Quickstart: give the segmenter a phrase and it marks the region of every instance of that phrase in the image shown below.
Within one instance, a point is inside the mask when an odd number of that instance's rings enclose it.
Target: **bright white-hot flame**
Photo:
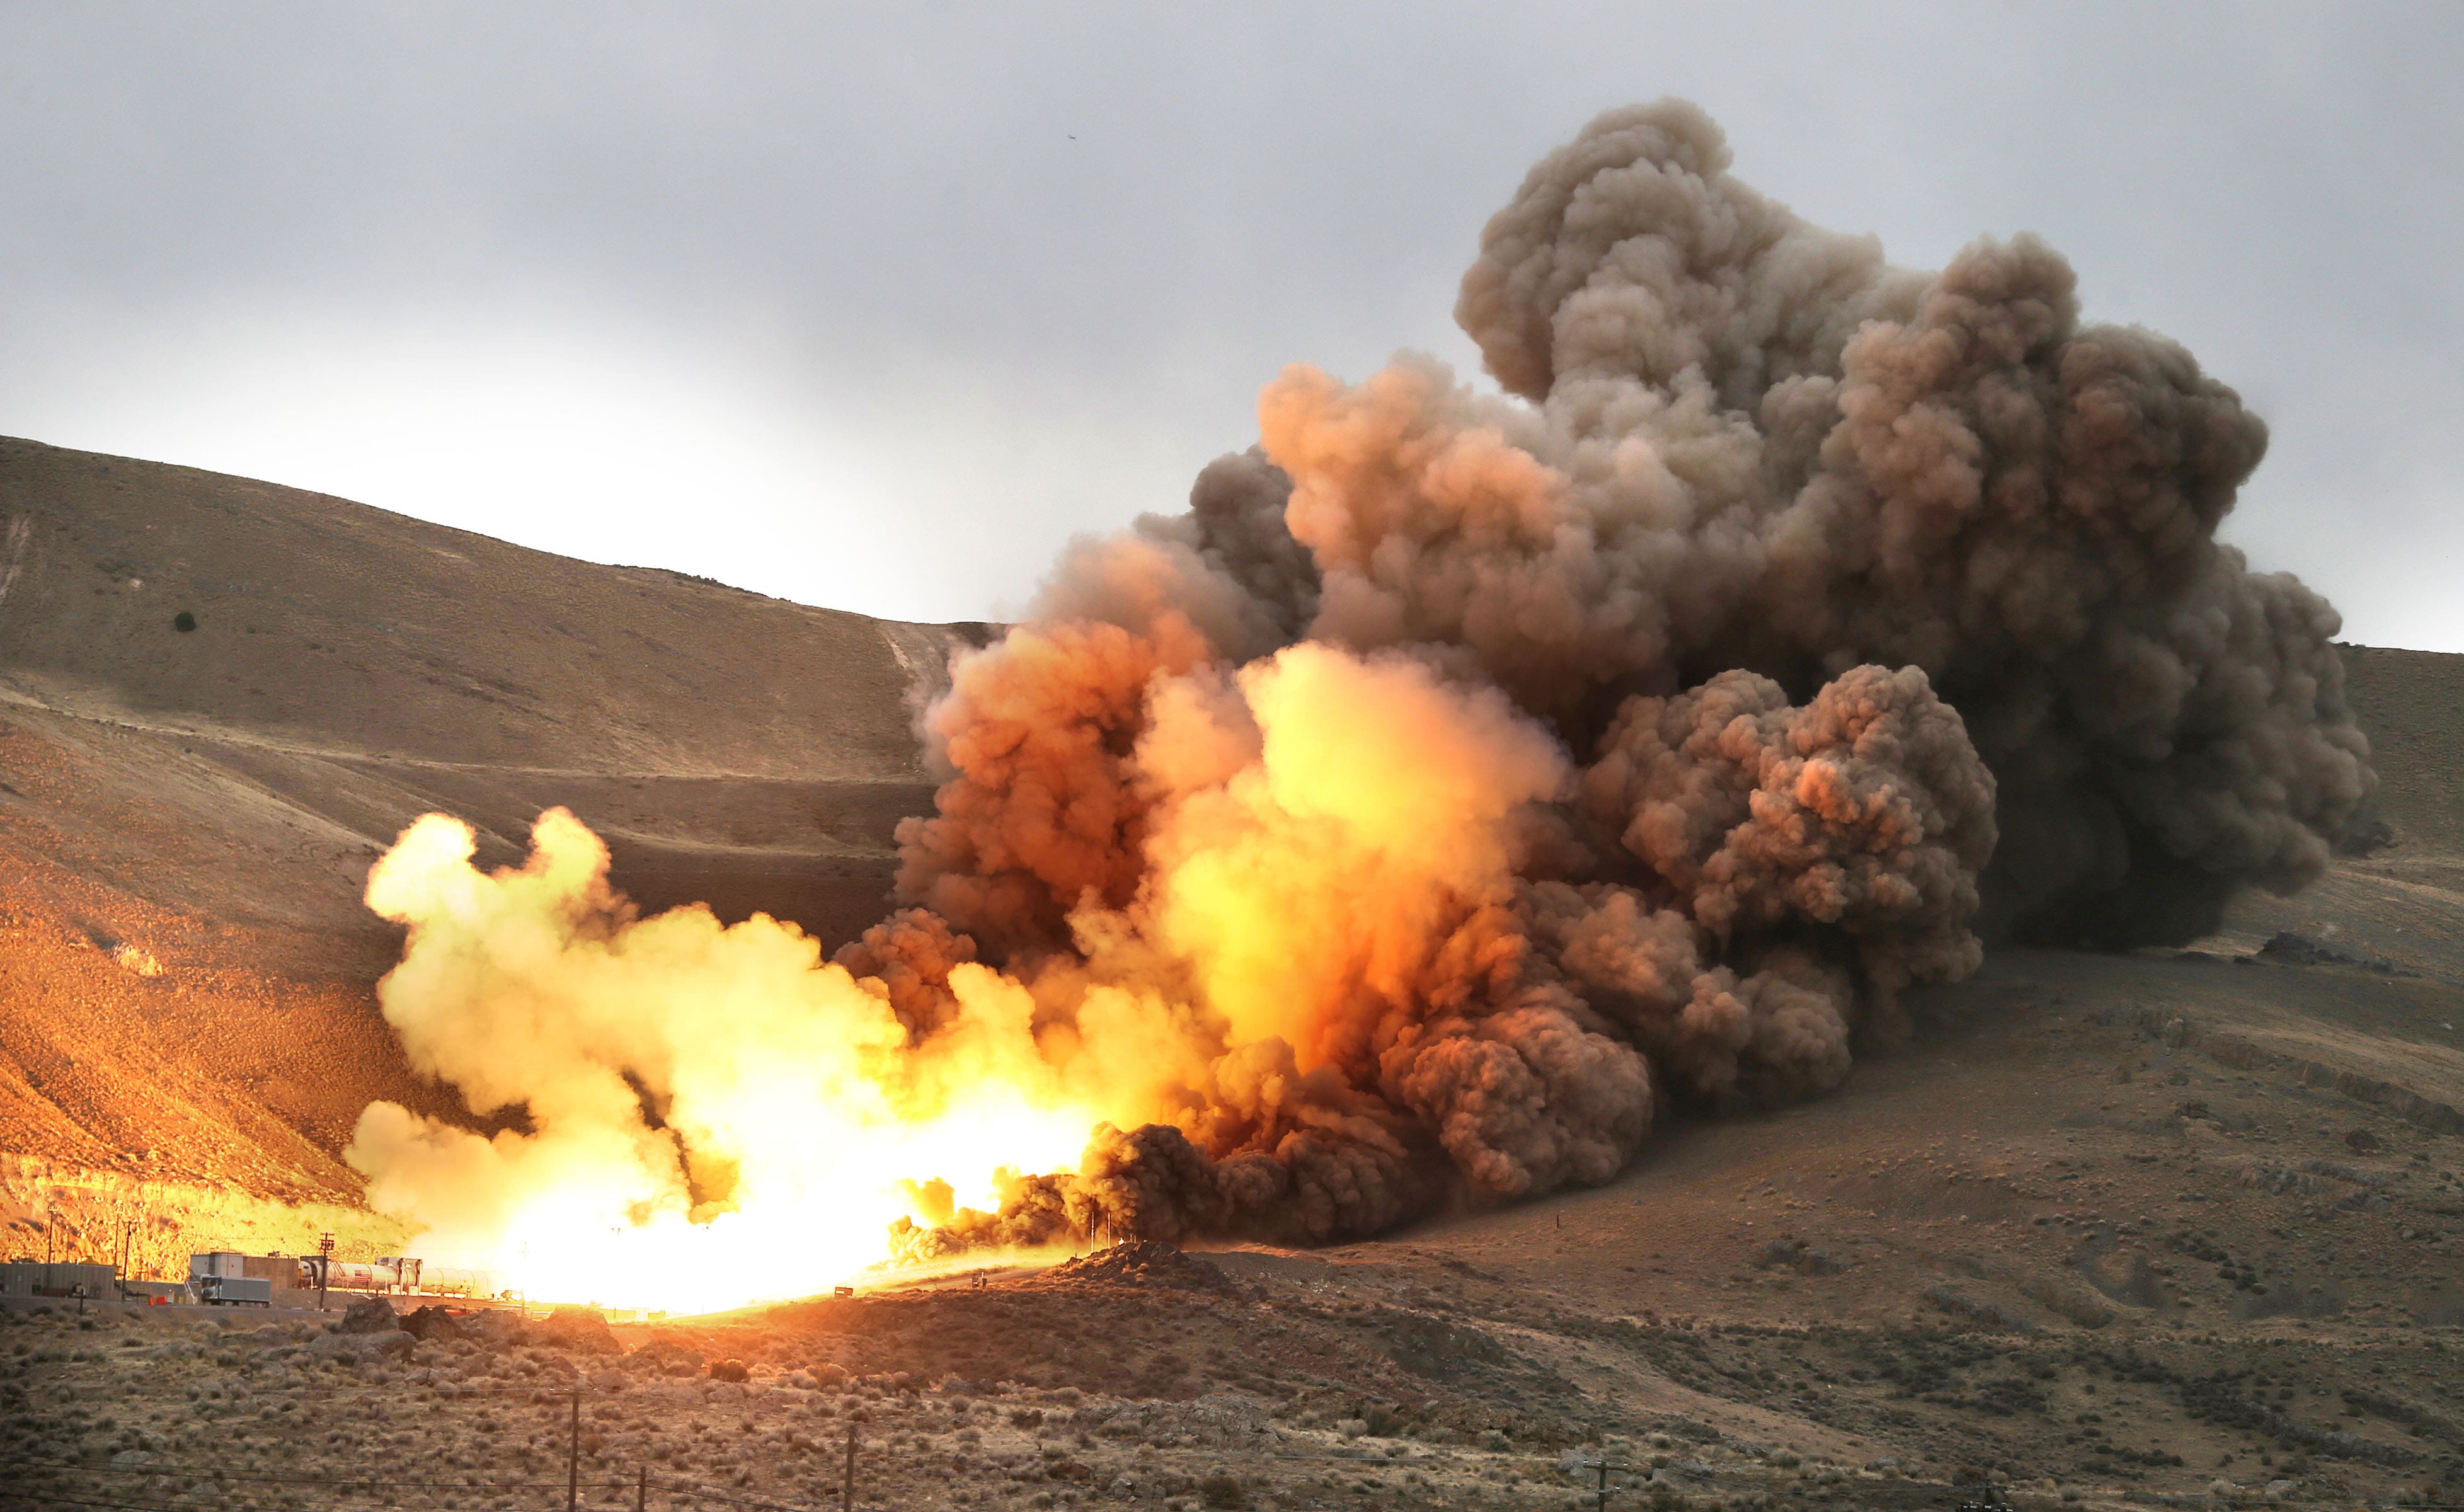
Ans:
[[[761,915],[728,929],[698,906],[642,919],[607,886],[607,851],[571,814],[543,815],[523,866],[481,873],[468,826],[436,815],[418,822],[370,874],[369,905],[410,929],[405,957],[379,993],[415,1067],[455,1086],[479,1115],[520,1108],[528,1127],[489,1137],[381,1103],[365,1110],[347,1157],[370,1178],[370,1201],[423,1225],[423,1252],[543,1299],[680,1308],[812,1293],[889,1256],[897,1218],[941,1225],[958,1205],[1002,1213],[1034,1183],[1007,1187],[1004,1173],[1109,1180],[1103,1150],[1082,1167],[1101,1125],[1172,1124],[1208,1157],[1388,1137],[1317,1073],[1420,1041],[1396,1008],[1459,975],[1489,982],[1516,958],[1464,921],[1499,917],[1510,901],[1516,812],[1563,792],[1573,769],[1553,738],[1492,691],[1461,686],[1413,658],[1297,646],[1237,671],[1204,668],[1159,680],[1132,762],[1149,804],[1137,895],[1112,908],[1090,888],[1068,916],[1072,950],[1027,956],[1016,977],[971,960],[951,934],[932,960],[866,943],[846,956],[932,978],[922,995],[824,960],[813,938]],[[1507,1139],[1537,1094],[1458,1027],[1467,1058],[1410,1085],[1464,1087],[1478,1113],[1444,1121],[1446,1140]],[[972,1232],[969,1242],[1045,1242],[1085,1229],[1084,1212],[1050,1223]],[[1104,1190],[1136,1203],[1174,1179],[1167,1164]],[[1338,1159],[1322,1179],[1357,1193],[1375,1178]]]
[[[981,967],[953,974],[958,1016],[913,1046],[881,986],[822,960],[816,941],[764,915],[726,929],[698,906],[642,920],[607,887],[605,847],[571,815],[556,809],[539,821],[528,864],[486,875],[473,867],[470,827],[437,815],[420,820],[370,874],[370,906],[411,930],[404,960],[380,987],[380,999],[417,1068],[457,1085],[477,1112],[524,1108],[529,1127],[486,1137],[382,1102],[365,1109],[346,1155],[370,1180],[370,1202],[425,1226],[415,1251],[538,1299],[697,1310],[825,1289],[884,1258],[886,1230],[899,1217],[946,1217],[948,1203],[994,1207],[1006,1171],[1069,1171],[1096,1122],[1130,1111],[1120,1096],[1089,1098],[1071,1044],[1039,1044],[1031,999],[1015,984]]]

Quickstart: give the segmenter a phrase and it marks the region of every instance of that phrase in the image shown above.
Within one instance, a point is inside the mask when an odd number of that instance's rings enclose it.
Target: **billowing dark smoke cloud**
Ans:
[[[1671,1112],[1765,1105],[1836,1087],[1859,1042],[1907,1033],[1909,990],[1966,977],[1997,936],[2116,946],[2192,937],[2239,887],[2297,887],[2317,874],[2374,781],[2343,693],[2332,609],[2289,577],[2254,575],[2214,532],[2264,448],[2264,427],[2181,349],[2150,332],[2080,324],[2069,268],[2034,238],[1978,242],[1937,275],[1889,268],[1875,243],[1814,229],[1729,177],[1718,131],[1691,105],[1668,102],[1608,114],[1538,165],[1487,230],[1457,307],[1504,397],[1409,356],[1355,386],[1296,366],[1261,396],[1259,444],[1204,471],[1187,512],[1071,551],[1017,628],[959,661],[924,723],[937,809],[901,826],[900,910],[824,963],[815,941],[763,917],[723,931],[705,910],[642,918],[605,884],[605,850],[567,815],[543,820],[528,866],[481,876],[466,826],[424,819],[371,877],[370,904],[410,927],[407,958],[380,991],[416,1063],[456,1082],[474,1109],[524,1106],[534,1127],[491,1140],[378,1104],[352,1147],[377,1201],[498,1255],[557,1256],[574,1296],[749,1238],[839,1276],[900,1212],[893,1246],[911,1254],[1089,1235],[1327,1239],[1376,1232],[1454,1198],[1506,1197],[1611,1178]]]
[[[1457,1190],[1512,1194],[1613,1175],[1668,1104],[1770,1103],[1836,1085],[1859,1035],[1901,1033],[1903,991],[1971,973],[1985,935],[2117,946],[2194,937],[2242,886],[2293,889],[2315,876],[2374,781],[2343,692],[2332,608],[2288,575],[2256,575],[2214,532],[2265,449],[2265,427],[2180,347],[2150,331],[2081,324],[2069,266],[2034,236],[1974,243],[1938,275],[1890,268],[1878,243],[1812,227],[1729,176],[1727,144],[1698,108],[1665,101],[1606,114],[1537,165],[1486,229],[1456,310],[1507,398],[1482,396],[1434,362],[1407,356],[1357,386],[1296,366],[1261,398],[1262,444],[1203,472],[1188,512],[1072,551],[1018,629],[962,662],[926,734],[947,778],[935,814],[903,826],[901,893],[939,922],[873,937],[841,959],[908,997],[978,948],[1034,992],[1041,1022],[1067,1035],[1091,986],[1133,986],[1187,1005],[1203,1049],[1167,1118],[1100,1134],[1079,1172],[1018,1180],[1001,1207],[906,1236],[917,1250],[1112,1231],[1327,1238],[1376,1230]]]

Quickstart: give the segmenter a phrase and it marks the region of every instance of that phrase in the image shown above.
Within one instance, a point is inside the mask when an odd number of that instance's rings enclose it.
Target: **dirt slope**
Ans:
[[[877,917],[891,867],[890,827],[931,795],[910,729],[912,703],[980,626],[917,626],[792,604],[657,570],[591,566],[299,490],[0,439],[0,1150],[160,1177],[238,1180],[263,1194],[349,1196],[357,1185],[333,1156],[371,1095],[420,1102],[369,992],[399,942],[359,901],[367,865],[415,815],[443,808],[477,824],[488,859],[513,859],[540,808],[564,803],[611,842],[619,883],[651,908],[705,900],[730,918],[763,909],[835,938]]]
[[[2387,841],[2293,899],[2245,898],[2218,935],[2180,953],[1997,952],[1974,980],[1925,996],[1914,1040],[1868,1052],[1839,1092],[1784,1111],[1670,1127],[1609,1187],[1438,1219],[1380,1241],[1308,1255],[1247,1247],[1210,1256],[1233,1289],[1179,1291],[1010,1270],[686,1325],[690,1351],[754,1362],[750,1386],[661,1380],[645,1355],[595,1379],[592,1474],[625,1479],[644,1461],[759,1495],[819,1500],[837,1483],[836,1435],[853,1421],[883,1506],[1036,1506],[1095,1495],[1186,1498],[1219,1475],[1254,1506],[1561,1506],[1605,1451],[1622,1487],[1662,1507],[1947,1504],[1961,1476],[1991,1471],[2029,1508],[2464,1496],[2464,658],[2352,647],[2346,663],[2382,775]],[[0,1151],[303,1198],[351,1193],[333,1150],[368,1096],[417,1097],[368,998],[394,943],[356,903],[364,866],[408,816],[445,806],[480,822],[504,856],[539,804],[566,801],[617,843],[621,880],[649,901],[770,907],[834,934],[869,918],[888,874],[890,820],[927,800],[902,703],[959,628],[884,625],[642,571],[588,567],[311,495],[193,472],[0,442]],[[159,1445],[29,1399],[0,1406],[0,1427],[60,1462],[121,1451],[231,1454],[226,1436],[174,1424]],[[322,1391],[285,1336],[184,1363],[164,1392]],[[464,1430],[453,1400],[419,1398],[430,1454],[461,1474],[523,1478],[549,1439]],[[526,1378],[541,1361],[463,1342],[376,1371],[389,1394]],[[33,1355],[41,1390],[137,1390],[55,1320],[62,1346]],[[273,1425],[239,1448],[264,1473],[315,1469],[327,1441]]]

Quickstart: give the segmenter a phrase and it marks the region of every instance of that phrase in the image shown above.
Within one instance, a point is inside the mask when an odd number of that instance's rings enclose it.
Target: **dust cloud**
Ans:
[[[891,1237],[902,1257],[1111,1234],[1327,1240],[1375,1232],[1450,1200],[1507,1197],[1612,1177],[1666,1116],[1811,1096],[1839,1083],[1859,1041],[1906,1033],[1905,992],[1968,975],[1993,939],[2127,946],[2196,936],[2244,886],[2292,890],[2318,874],[2375,782],[2343,690],[2334,609],[2290,576],[2256,574],[2215,532],[2265,448],[2265,427],[2182,348],[2152,332],[2081,323],[2070,267],[2035,237],[1977,241],[1937,274],[1890,267],[1876,241],[1816,229],[1733,178],[1718,128],[1694,105],[1671,100],[1607,113],[1540,163],[1486,229],[1456,309],[1503,395],[1408,354],[1357,385],[1296,365],[1261,395],[1259,444],[1205,470],[1185,512],[1070,549],[1018,626],[955,662],[950,690],[922,718],[936,810],[900,826],[899,912],[824,964],[813,942],[767,919],[721,931],[705,912],[632,919],[578,825],[551,815],[528,869],[481,878],[437,819],[423,822],[371,881],[371,903],[412,930],[384,1003],[418,1060],[486,1108],[528,1107],[532,1127],[488,1140],[371,1107],[353,1153],[378,1199],[443,1225],[446,1192],[478,1193],[500,1211],[453,1215],[475,1234],[560,1200],[716,1229],[816,1190],[795,1154],[818,1123],[911,1194]],[[1002,1119],[1069,1128],[1065,1149],[1004,1138]]]

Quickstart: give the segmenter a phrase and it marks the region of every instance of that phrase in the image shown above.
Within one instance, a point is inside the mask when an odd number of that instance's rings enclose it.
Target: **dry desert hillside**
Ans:
[[[446,809],[479,827],[484,860],[516,859],[539,810],[568,805],[611,843],[618,883],[650,909],[704,900],[729,918],[765,909],[835,940],[877,917],[891,870],[891,826],[931,800],[910,725],[914,702],[980,625],[908,625],[785,603],[658,570],[585,564],[319,494],[195,471],[0,439],[0,1152],[165,1180],[235,1182],[262,1195],[349,1200],[357,1179],[335,1158],[360,1107],[375,1095],[431,1102],[408,1078],[370,994],[400,938],[360,902],[367,866],[417,814]]]
[[[1922,996],[1915,1038],[1861,1059],[1840,1091],[1788,1109],[1664,1129],[1615,1183],[1531,1203],[1446,1215],[1382,1240],[1308,1254],[1241,1246],[1189,1266],[1131,1252],[702,1320],[578,1347],[498,1334],[353,1343],[306,1318],[249,1332],[181,1319],[37,1320],[7,1345],[30,1384],[0,1412],[13,1452],[133,1477],[182,1504],[229,1504],[182,1461],[212,1459],[268,1477],[363,1474],[375,1462],[476,1484],[536,1479],[560,1453],[562,1399],[520,1394],[582,1367],[595,1395],[583,1466],[599,1501],[664,1476],[810,1505],[835,1490],[842,1434],[862,1438],[865,1506],[1046,1507],[1106,1498],[1266,1506],[1567,1506],[1587,1456],[1659,1508],[1946,1505],[1955,1480],[1990,1472],[2030,1507],[2464,1496],[2464,658],[2350,647],[2345,662],[2383,779],[2376,842],[2295,898],[2246,897],[2219,934],[2180,952],[1995,951],[1975,979]],[[768,909],[834,940],[873,915],[889,878],[891,821],[930,800],[909,732],[909,705],[972,627],[887,625],[639,569],[589,566],[269,484],[0,441],[0,1134],[11,1247],[95,1245],[122,1214],[145,1217],[165,1254],[219,1225],[279,1247],[320,1226],[366,1247],[390,1242],[335,1152],[372,1096],[423,1104],[372,1005],[395,941],[357,902],[366,865],[413,814],[452,809],[509,858],[539,807],[568,803],[615,844],[619,880],[652,906],[706,897],[729,915]],[[380,1392],[401,1416],[315,1417],[335,1391]]]

